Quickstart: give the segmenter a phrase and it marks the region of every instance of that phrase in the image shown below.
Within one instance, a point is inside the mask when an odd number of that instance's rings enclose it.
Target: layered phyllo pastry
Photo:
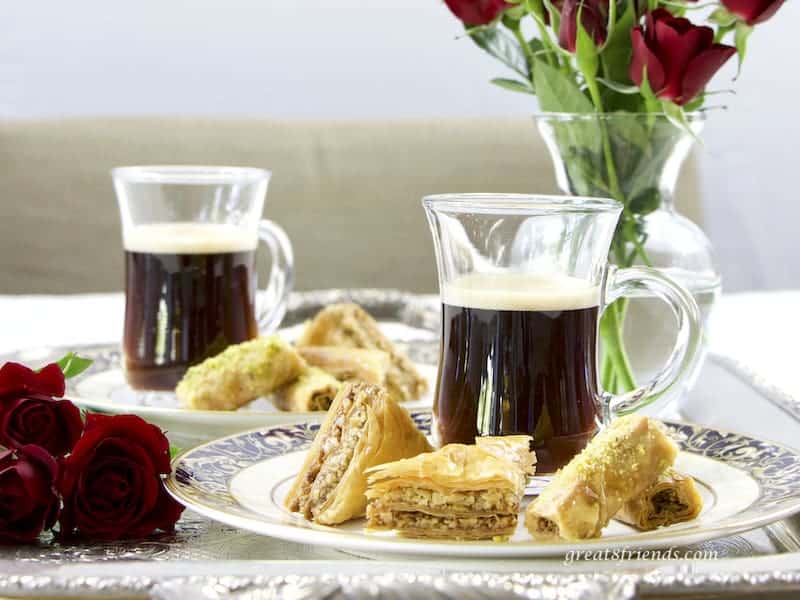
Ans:
[[[380,330],[376,321],[364,310],[356,304],[336,304],[321,310],[312,320],[307,323],[297,343],[298,347],[332,346],[381,351],[388,355],[390,363],[386,377],[386,388],[399,402],[419,399],[427,390],[427,382],[418,371],[413,362],[392,343]]]
[[[430,451],[431,447],[426,438],[418,429],[408,413],[382,388],[362,382],[344,383],[337,394],[307,454],[303,465],[285,501],[285,505],[289,510],[301,513],[308,519],[321,524],[334,525],[363,515],[366,507],[366,470],[374,466]]]
[[[269,395],[298,378],[307,368],[305,361],[292,346],[276,336],[259,338],[231,346],[219,354],[189,369],[176,387],[176,395],[186,408],[198,410],[235,410],[262,396]]]
[[[697,517],[703,509],[703,503],[702,498],[692,477],[678,472],[673,469],[668,469],[651,485],[638,495],[624,504],[614,518],[644,531],[652,530],[657,528],[691,520]]]
[[[539,496],[527,506],[525,518],[526,526],[533,537],[542,540],[560,539],[573,540],[599,537],[602,530],[625,504],[635,498],[649,487],[673,464],[678,452],[676,445],[669,439],[657,422],[642,416],[631,415],[616,419],[587,445],[585,449],[556,474]]]
[[[314,367],[307,367],[296,380],[284,386],[276,391],[273,400],[274,405],[281,410],[285,411],[296,412],[323,411],[328,410],[342,385],[339,380],[324,370]]]
[[[433,452],[379,466],[369,471],[367,492],[367,527],[375,530],[390,529],[409,537],[471,540],[509,537],[514,532],[528,476],[533,467],[529,447],[530,437],[518,436],[516,441],[492,442],[491,438],[481,438],[481,445],[451,444]]]

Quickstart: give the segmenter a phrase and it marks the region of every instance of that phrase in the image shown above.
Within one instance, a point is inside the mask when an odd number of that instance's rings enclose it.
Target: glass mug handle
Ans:
[[[261,304],[258,310],[258,325],[260,333],[270,333],[277,329],[286,313],[289,295],[292,290],[294,281],[294,262],[292,246],[286,233],[281,227],[272,221],[264,219],[259,222],[258,237],[267,247],[272,257],[272,266],[268,284],[260,300]]]
[[[610,266],[605,279],[604,294],[606,308],[617,299],[646,292],[657,297],[668,305],[676,319],[678,331],[675,345],[664,367],[651,381],[631,391],[618,395],[603,392],[601,400],[602,406],[602,423],[607,424],[613,418],[634,412],[650,404],[683,380],[694,360],[702,339],[702,330],[698,305],[688,290],[657,270],[649,267],[634,267],[622,269]]]

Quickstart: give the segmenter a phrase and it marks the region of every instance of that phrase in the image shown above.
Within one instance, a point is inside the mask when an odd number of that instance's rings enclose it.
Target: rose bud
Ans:
[[[753,26],[763,22],[772,17],[779,9],[783,5],[785,0],[721,0],[723,6],[731,13],[747,23],[748,25]]]
[[[581,22],[584,28],[598,46],[604,44],[607,38],[608,12],[609,8],[608,0],[565,0],[562,7],[559,34],[559,44],[565,49],[572,53],[576,51],[578,27],[577,23],[580,12]]]
[[[50,528],[54,525],[58,515],[59,501],[55,486],[58,475],[58,466],[56,462],[45,449],[34,445],[27,445],[16,451],[8,450],[0,454],[0,543],[26,543],[36,541],[41,532]]]
[[[62,537],[68,537],[76,534],[84,537],[107,540],[144,537],[157,530],[172,531],[184,508],[169,496],[162,483],[162,476],[170,472],[169,442],[160,429],[133,415],[121,415],[109,416],[88,414],[85,433],[63,463],[59,487],[64,503],[60,519]]]
[[[6,363],[0,370],[0,445],[10,448],[18,448],[30,444],[42,446],[54,456],[63,456],[69,452],[81,436],[83,425],[80,412],[74,404],[67,400],[55,400],[52,396],[63,396],[65,388],[64,376],[57,364],[50,364],[38,372],[18,363]]]
[[[734,47],[714,42],[714,31],[709,27],[693,25],[688,19],[675,17],[666,9],[658,9],[646,15],[644,26],[635,27],[631,32],[633,52],[629,73],[630,78],[637,86],[641,86],[645,67],[649,84],[657,97],[684,105],[700,94],[713,76],[736,51]]]
[[[457,17],[465,24],[471,26],[485,25],[495,20],[509,5],[503,0],[445,0],[445,3],[452,13]]]

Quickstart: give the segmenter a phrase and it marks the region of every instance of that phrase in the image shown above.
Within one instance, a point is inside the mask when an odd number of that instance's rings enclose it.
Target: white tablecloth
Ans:
[[[775,386],[800,399],[800,354],[797,350],[800,332],[800,291],[782,291],[778,292],[758,292],[723,295],[714,314],[710,334],[711,350],[730,357],[745,365]],[[119,293],[60,296],[0,296],[0,355],[20,349],[51,345],[65,346],[119,341],[122,331],[123,299]]]

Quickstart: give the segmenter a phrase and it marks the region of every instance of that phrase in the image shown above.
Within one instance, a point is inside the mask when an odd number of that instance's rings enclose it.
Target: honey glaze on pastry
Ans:
[[[542,492],[526,509],[525,522],[527,529],[534,538],[542,540],[558,539],[575,540],[598,537],[604,528],[624,504],[634,498],[655,482],[664,471],[673,464],[678,452],[676,445],[667,437],[657,422],[642,416],[632,415],[616,419],[590,442],[585,449],[556,474]]]
[[[306,518],[321,524],[334,525],[363,515],[366,507],[366,470],[379,464],[417,455],[431,450],[431,446],[404,409],[395,402],[384,389],[361,382],[344,383],[336,396],[307,454],[303,465],[284,502],[289,510],[302,513]]]
[[[523,456],[527,455],[532,461],[529,451],[530,437],[518,435],[518,449],[512,441],[493,444],[484,437],[484,446],[451,444],[437,451],[379,466],[370,470],[367,491],[367,527],[371,529],[394,529],[401,535],[411,537],[453,539],[488,539],[509,537],[516,528],[520,504],[532,465]]]

